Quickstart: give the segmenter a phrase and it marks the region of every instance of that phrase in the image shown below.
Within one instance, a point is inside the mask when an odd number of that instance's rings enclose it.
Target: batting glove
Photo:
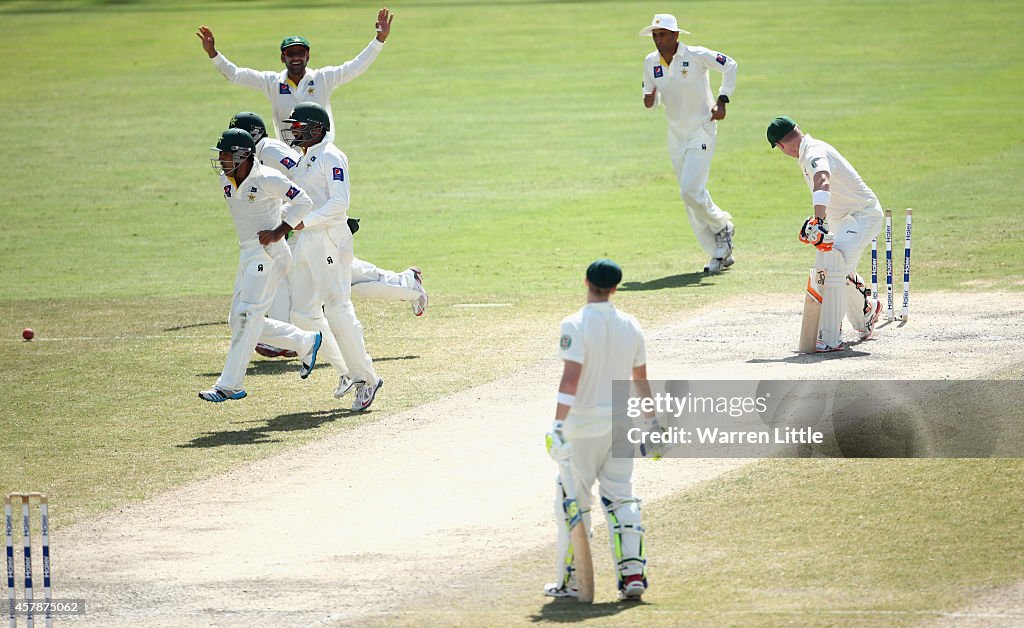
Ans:
[[[571,453],[571,445],[563,440],[563,421],[553,421],[552,430],[546,434],[546,448],[549,455],[555,462],[564,462],[569,460]]]
[[[827,252],[833,250],[834,239],[834,235],[829,233],[823,221],[813,216],[805,220],[801,228],[798,236],[801,242],[807,244],[815,246],[819,250]]]

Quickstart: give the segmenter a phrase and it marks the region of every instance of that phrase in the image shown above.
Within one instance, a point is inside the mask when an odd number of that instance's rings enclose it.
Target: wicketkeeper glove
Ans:
[[[555,462],[564,462],[569,460],[571,453],[571,445],[564,441],[562,429],[564,425],[562,421],[553,421],[552,428],[546,435],[546,448],[549,455]]]

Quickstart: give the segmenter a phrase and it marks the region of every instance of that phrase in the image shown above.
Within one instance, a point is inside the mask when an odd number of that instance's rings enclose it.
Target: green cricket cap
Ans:
[[[290,36],[283,39],[280,46],[281,51],[283,51],[290,46],[299,45],[304,46],[308,50],[310,47],[309,41],[305,38],[300,36]]]
[[[789,116],[781,116],[775,118],[768,127],[767,132],[767,138],[772,148],[776,147],[777,143],[793,130],[798,125]]]
[[[620,266],[615,262],[609,259],[599,259],[590,264],[586,273],[586,278],[593,286],[604,289],[608,289],[616,287],[622,279],[622,271]]]

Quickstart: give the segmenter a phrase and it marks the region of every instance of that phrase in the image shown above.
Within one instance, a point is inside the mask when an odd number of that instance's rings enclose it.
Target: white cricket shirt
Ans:
[[[349,172],[347,157],[342,151],[325,139],[307,150],[293,170],[292,179],[300,187],[308,193],[315,208],[304,217],[304,228],[327,228],[340,224],[347,224],[347,212],[350,201]]]
[[[255,158],[262,164],[273,168],[291,179],[301,158],[301,153],[279,140],[270,137],[266,137],[256,144]]]
[[[210,61],[231,82],[262,91],[270,99],[273,115],[274,137],[280,137],[280,129],[286,125],[283,121],[289,117],[295,106],[303,102],[314,102],[325,108],[331,122],[331,130],[335,128],[330,99],[332,91],[343,84],[353,80],[368,69],[385,45],[374,38],[364,50],[353,59],[339,66],[329,66],[317,69],[307,69],[304,77],[296,84],[288,78],[287,71],[259,71],[247,68],[239,68],[220,53]]]
[[[313,201],[301,188],[273,169],[254,163],[252,170],[244,180],[236,183],[222,173],[220,177],[223,194],[235,224],[240,247],[244,248],[259,246],[258,231],[275,229],[283,221],[293,226],[299,223],[313,207]]]
[[[609,302],[589,303],[561,322],[560,355],[561,359],[579,363],[583,366],[572,409],[572,415],[601,415],[610,418],[612,410],[612,381],[617,380],[631,380],[633,368],[646,364],[645,343],[642,330],[638,322],[633,316],[619,311]]]
[[[831,199],[827,209],[827,219],[839,219],[859,210],[874,209],[881,212],[881,207],[875,194],[866,184],[856,170],[834,147],[823,141],[815,139],[808,134],[804,134],[798,153],[798,159],[806,182],[812,193],[814,188],[814,173],[825,172],[829,173]]]
[[[657,97],[663,105],[670,128],[677,131],[689,131],[711,119],[711,110],[716,100],[712,95],[708,71],[713,70],[723,74],[719,95],[731,96],[735,88],[737,64],[734,60],[721,53],[698,46],[687,46],[680,41],[676,53],[670,60],[664,60],[656,50],[645,58],[644,65],[643,88],[645,95],[657,87]]]

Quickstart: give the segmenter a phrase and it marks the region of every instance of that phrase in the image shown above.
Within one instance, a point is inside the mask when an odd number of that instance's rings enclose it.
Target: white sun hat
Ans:
[[[687,31],[679,28],[675,16],[670,14],[656,14],[653,19],[651,24],[640,31],[639,36],[649,36],[656,29],[663,29],[684,34],[691,34]]]

